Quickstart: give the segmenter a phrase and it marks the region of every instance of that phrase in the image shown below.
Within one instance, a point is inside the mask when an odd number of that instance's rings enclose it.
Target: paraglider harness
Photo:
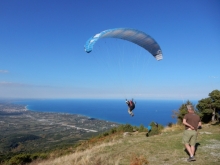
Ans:
[[[133,110],[135,107],[135,105],[133,101],[131,100],[130,99],[129,104],[130,110]]]

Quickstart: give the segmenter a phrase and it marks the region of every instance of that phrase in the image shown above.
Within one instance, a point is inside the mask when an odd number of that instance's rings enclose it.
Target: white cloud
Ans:
[[[0,87],[3,86],[12,87],[25,86],[25,84],[17,83],[9,82],[5,81],[1,81],[0,83]]]
[[[0,98],[125,98],[125,97],[129,98],[160,99],[175,99],[183,100],[184,103],[187,100],[197,100],[202,98],[206,98],[211,91],[216,88],[212,86],[203,87],[201,91],[200,86],[183,86],[182,88],[178,87],[168,87],[164,88],[164,87],[158,88],[160,87],[154,88],[135,88],[135,90],[131,90],[125,91],[120,89],[110,88],[108,89],[100,87],[99,88],[95,88],[84,86],[76,86],[72,87],[60,86],[45,85],[33,84],[14,82],[4,81],[0,81]],[[215,85],[218,86],[220,85]]]
[[[216,76],[210,76],[208,77],[215,79],[219,77]]]
[[[0,87],[13,87],[17,88],[17,87],[32,88],[53,88],[53,86],[48,85],[44,85],[30,84],[23,83],[13,82],[4,81],[0,81]]]
[[[0,73],[8,73],[10,71],[6,70],[0,70]]]

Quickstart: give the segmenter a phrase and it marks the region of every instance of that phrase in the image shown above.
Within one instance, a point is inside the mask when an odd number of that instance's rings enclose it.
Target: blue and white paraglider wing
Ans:
[[[84,47],[86,52],[89,53],[93,50],[93,47],[94,45],[99,39],[104,38],[117,38],[129,41],[138,45],[142,47],[152,54],[157,60],[159,60],[163,59],[162,53],[161,49],[159,45],[152,37],[141,31],[135,29],[127,28],[114,28],[116,29],[111,29],[103,31],[90,38],[86,43]]]

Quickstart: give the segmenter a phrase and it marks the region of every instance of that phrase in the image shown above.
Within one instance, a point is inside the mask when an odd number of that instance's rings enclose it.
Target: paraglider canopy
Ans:
[[[152,54],[157,60],[162,60],[163,58],[161,49],[159,45],[152,37],[145,33],[141,31],[135,29],[127,28],[116,28],[114,29],[109,29],[101,32],[95,35],[89,39],[86,43],[84,47],[86,52],[89,53],[93,50],[93,47],[96,42],[101,38],[109,38],[107,37],[113,38],[117,38],[129,41],[138,45],[142,47]]]

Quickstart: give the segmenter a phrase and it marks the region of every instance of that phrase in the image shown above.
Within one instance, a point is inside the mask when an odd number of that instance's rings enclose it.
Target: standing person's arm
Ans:
[[[194,127],[187,123],[186,119],[184,117],[183,121],[183,124],[187,126],[193,130],[196,129]]]
[[[201,129],[202,124],[201,121],[198,123],[198,129]]]

